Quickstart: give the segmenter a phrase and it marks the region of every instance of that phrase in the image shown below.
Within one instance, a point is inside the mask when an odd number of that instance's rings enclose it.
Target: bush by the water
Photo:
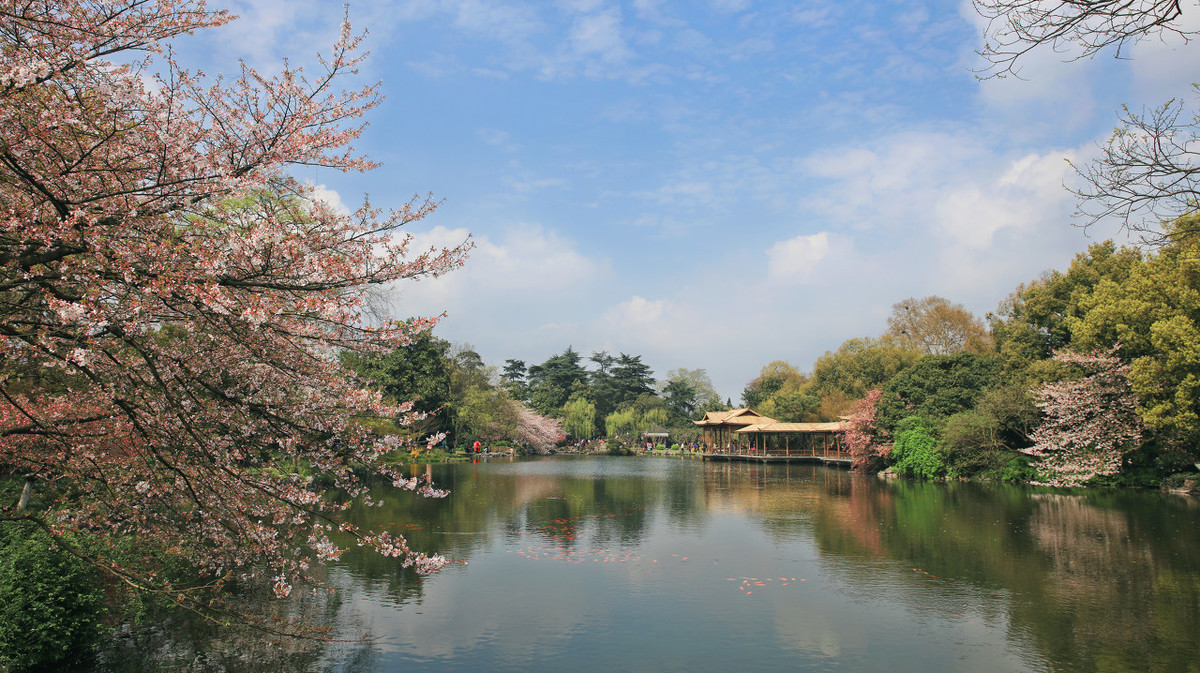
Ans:
[[[935,425],[928,419],[920,416],[910,416],[900,421],[896,427],[897,432],[895,444],[890,457],[895,461],[894,468],[899,475],[928,479],[939,478],[945,474],[945,464],[937,445]]]
[[[104,593],[94,568],[54,545],[47,533],[32,525],[9,523],[0,526],[0,670],[13,672],[61,670],[64,666],[89,658],[100,633]]]

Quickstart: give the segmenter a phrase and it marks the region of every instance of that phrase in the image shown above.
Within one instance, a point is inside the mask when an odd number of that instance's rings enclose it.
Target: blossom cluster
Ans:
[[[1117,356],[1117,348],[1085,354],[1065,350],[1054,353],[1053,359],[1061,364],[1081,369],[1085,374],[1077,379],[1044,384],[1036,392],[1036,403],[1046,417],[1030,436],[1034,445],[1022,451],[1040,459],[1039,468],[1047,477],[1042,483],[1057,486],[1078,486],[1097,476],[1114,474],[1120,470],[1125,454],[1139,447],[1143,427],[1138,411],[1138,398],[1129,384],[1130,366]]]
[[[464,261],[469,245],[415,252],[400,228],[433,212],[436,203],[421,198],[387,214],[365,203],[349,216],[334,211],[288,172],[293,165],[363,171],[374,165],[349,148],[379,97],[373,88],[342,91],[337,85],[363,58],[358,39],[347,26],[316,78],[286,64],[272,77],[245,67],[239,76],[208,81],[161,54],[164,41],[230,20],[196,0],[63,0],[31,3],[0,0],[5,26],[0,38],[0,205],[0,471],[21,477],[35,497],[0,505],[0,520],[39,520],[66,544],[71,531],[83,531],[114,548],[131,535],[198,568],[197,586],[218,586],[231,578],[263,577],[283,596],[314,562],[328,562],[341,554],[327,533],[340,525],[347,504],[324,496],[313,476],[353,497],[363,492],[360,473],[391,474],[379,459],[402,446],[378,440],[353,419],[365,416],[390,417],[405,425],[416,418],[411,403],[392,405],[354,382],[335,357],[342,350],[376,353],[403,345],[437,318],[369,323],[362,316],[370,287],[449,272]],[[96,563],[132,587],[186,594],[164,583],[149,554],[141,561],[103,552],[94,550]],[[421,569],[438,566],[401,541],[385,548]],[[425,483],[415,490],[435,498],[446,494]]]
[[[878,469],[876,464],[878,460],[886,458],[890,455],[891,445],[880,444],[877,437],[876,414],[876,404],[882,395],[882,389],[871,389],[864,397],[853,404],[844,417],[843,443],[852,458],[851,465],[854,470]]]

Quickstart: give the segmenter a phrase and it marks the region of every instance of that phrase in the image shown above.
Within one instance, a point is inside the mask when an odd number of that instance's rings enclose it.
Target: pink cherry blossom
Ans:
[[[1031,435],[1034,445],[1022,451],[1041,459],[1037,468],[1047,476],[1044,483],[1056,486],[1078,486],[1097,476],[1116,474],[1120,469],[1124,455],[1140,446],[1143,428],[1138,412],[1138,398],[1132,391],[1128,378],[1131,367],[1116,355],[1118,348],[1082,354],[1064,350],[1054,353],[1054,361],[1083,369],[1082,378],[1045,384],[1036,391],[1036,402],[1045,415],[1043,422]]]
[[[339,215],[288,172],[296,166],[358,171],[374,165],[349,147],[380,97],[373,87],[344,91],[337,85],[364,57],[348,24],[314,76],[286,64],[272,77],[245,67],[234,77],[210,79],[180,67],[162,48],[163,42],[231,19],[195,0],[0,0],[0,266],[0,470],[26,484],[21,499],[0,504],[0,521],[32,521],[130,587],[165,593],[196,610],[208,605],[192,594],[238,578],[263,578],[283,597],[312,565],[341,555],[328,533],[339,530],[424,572],[444,562],[409,549],[404,539],[356,529],[341,517],[348,501],[329,498],[315,484],[330,484],[352,498],[364,493],[361,473],[402,479],[379,458],[405,447],[367,433],[354,418],[380,415],[408,425],[419,419],[408,404],[392,406],[354,382],[336,361],[338,351],[380,352],[405,343],[437,318],[371,323],[362,318],[370,289],[406,279],[436,276],[463,264],[470,242],[448,249],[417,251],[399,229],[434,212],[436,202],[421,197],[388,214],[365,202],[351,215]],[[73,548],[67,535],[80,530],[115,549],[130,539],[145,547],[145,559]],[[187,587],[171,586],[158,571],[159,554],[186,559],[199,574]],[[417,491],[434,498],[446,493],[427,484]]]

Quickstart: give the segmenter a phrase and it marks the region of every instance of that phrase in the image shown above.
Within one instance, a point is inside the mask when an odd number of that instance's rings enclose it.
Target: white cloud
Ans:
[[[565,188],[570,186],[570,182],[563,178],[539,178],[541,179],[521,180],[513,180],[509,183],[517,192],[525,194],[552,188]]]
[[[505,228],[500,237],[478,236],[473,239],[475,245],[464,267],[439,278],[397,284],[391,293],[397,315],[436,315],[444,311],[457,323],[477,333],[488,330],[489,325],[511,321],[513,307],[520,307],[521,329],[572,321],[577,311],[587,311],[597,288],[602,287],[610,275],[610,264],[606,259],[589,257],[578,250],[575,243],[537,225],[522,224]],[[439,227],[413,235],[413,251],[456,246],[468,237],[467,229]]]
[[[311,198],[322,201],[329,206],[336,212],[343,215],[349,215],[352,211],[344,202],[339,193],[323,184],[312,185]]]
[[[642,19],[654,23],[665,25],[678,26],[682,26],[686,25],[686,21],[666,14],[663,9],[664,0],[633,0],[631,4],[636,15]]]
[[[489,128],[480,128],[476,130],[476,136],[485,144],[500,148],[507,152],[513,152],[519,149],[519,146],[511,140],[510,134],[502,130]]]
[[[819,264],[830,253],[830,236],[826,231],[815,234],[798,236],[794,238],[776,243],[767,250],[767,273],[770,280],[792,283],[804,282],[810,279],[816,271]]]
[[[913,221],[928,203],[935,202],[939,193],[949,183],[968,175],[973,166],[992,151],[975,138],[956,133],[917,133],[913,132],[874,139],[866,146],[826,149],[798,161],[801,174],[829,180],[807,199],[807,208],[824,215],[836,226],[860,229],[874,229],[896,221]]]
[[[726,13],[735,13],[744,11],[751,6],[751,0],[711,0],[710,4],[715,11]]]
[[[603,11],[587,15],[576,19],[569,32],[570,42],[574,53],[580,56],[596,56],[606,63],[615,64],[623,63],[630,58],[631,52],[622,36],[620,10],[616,7],[611,7]]]
[[[1008,290],[1050,268],[1060,268],[1083,245],[1080,233],[1070,227],[1074,199],[1062,184],[1075,175],[1064,159],[1084,156],[1080,149],[1043,149],[1018,153],[1006,148],[1007,138],[951,132],[905,133],[873,139],[861,146],[825,150],[797,161],[798,170],[805,175],[821,176],[803,202],[811,229],[831,232],[831,249],[817,278],[824,280],[834,273],[844,296],[852,283],[863,283],[860,293],[893,302],[905,296],[939,294],[964,303],[975,312],[990,311]]]
[[[456,61],[454,57],[441,54],[431,54],[428,58],[422,61],[406,61],[405,66],[420,75],[431,79],[435,79],[458,73],[462,70],[462,66]]]
[[[603,6],[604,0],[560,0],[561,5],[571,11],[585,13],[595,11],[599,9]]]
[[[1179,35],[1167,34],[1161,39],[1147,39],[1137,43],[1127,52],[1136,92],[1150,106],[1158,105],[1169,99],[1190,93],[1187,84],[1200,81],[1200,59],[1194,58],[1200,47],[1193,36],[1191,42],[1185,42]],[[1184,31],[1200,31],[1200,15],[1195,12],[1184,12],[1173,24]]]
[[[1111,75],[1111,59],[1077,59],[1078,53],[1071,49],[1059,50],[1043,45],[1022,55],[1013,66],[1014,74],[988,75],[997,74],[987,68],[988,62],[973,51],[990,41],[987,20],[975,11],[972,0],[962,0],[959,13],[975,28],[977,37],[970,50],[961,50],[962,66],[985,76],[978,84],[979,99],[996,119],[1013,134],[1060,138],[1066,133],[1086,128],[1097,112],[1096,92],[1106,87],[1097,85]]]
[[[1005,229],[1020,230],[1041,224],[1047,213],[1062,213],[1071,201],[1071,195],[1063,187],[1063,183],[1073,172],[1066,160],[1067,152],[1051,152],[1043,155],[1030,154],[1013,161],[1005,172],[991,184],[981,181],[961,185],[945,191],[936,206],[936,218],[940,229],[956,243],[975,250],[984,250],[992,245],[996,233]]]
[[[621,303],[607,311],[604,319],[614,326],[622,329],[643,327],[657,322],[663,315],[665,302],[661,300],[651,301],[639,296],[635,296],[630,299]]]
[[[797,24],[812,27],[819,27],[827,25],[830,23],[834,8],[830,6],[816,7],[809,3],[805,3],[804,8],[794,8],[790,10],[784,15],[786,19]]]
[[[669,205],[682,204],[692,206],[704,205],[712,202],[715,197],[712,184],[706,181],[685,181],[666,184],[652,192],[642,192],[641,195],[651,199],[661,205]]]
[[[445,7],[455,12],[454,24],[458,27],[471,33],[485,36],[503,41],[518,41],[526,39],[542,29],[543,25],[535,10],[529,7],[488,0],[456,0],[445,3]]]

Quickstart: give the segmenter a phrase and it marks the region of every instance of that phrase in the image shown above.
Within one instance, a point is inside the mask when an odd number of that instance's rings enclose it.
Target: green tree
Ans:
[[[611,355],[606,351],[596,351],[588,359],[595,364],[596,370],[589,373],[587,395],[594,404],[596,409],[597,419],[602,419],[617,409],[622,401],[622,393],[613,374],[613,369],[617,362],[617,358]]]
[[[605,375],[610,374],[613,367],[618,360],[606,351],[595,351],[588,359],[597,365],[597,372]]]
[[[639,431],[649,430],[656,427],[660,427],[665,428],[669,421],[669,415],[667,410],[663,407],[656,407],[647,410],[640,415],[639,422]]]
[[[633,408],[627,408],[609,414],[605,419],[606,435],[611,439],[632,439],[639,430],[639,415]]]
[[[1007,450],[1001,440],[1000,425],[995,417],[979,409],[972,409],[954,414],[947,419],[941,431],[941,443],[940,448],[948,476],[964,478],[998,476],[1012,458],[1016,457],[1016,452]]]
[[[835,421],[857,401],[866,395],[868,391],[881,387],[902,371],[920,359],[921,353],[870,337],[847,340],[835,351],[828,351],[817,360],[813,367],[812,382],[812,392],[820,401],[814,413],[819,421]]]
[[[0,526],[0,671],[64,670],[78,659],[89,657],[91,646],[99,639],[105,591],[97,570],[56,545],[47,534],[30,523]]]
[[[917,415],[904,418],[896,425],[895,442],[891,454],[894,470],[903,476],[925,479],[936,479],[945,475],[945,465],[938,447],[937,432],[935,425],[930,419]]]
[[[821,400],[811,392],[811,387],[801,383],[796,387],[786,386],[772,395],[758,407],[758,411],[768,417],[784,422],[804,422],[812,420]]]
[[[748,407],[757,409],[773,395],[790,382],[794,390],[804,383],[805,377],[796,367],[782,360],[777,360],[769,363],[762,368],[758,376],[747,384],[743,391],[742,398],[744,404]]]
[[[651,369],[641,361],[641,357],[621,353],[617,358],[612,370],[612,377],[616,390],[616,405],[620,405],[635,400],[642,395],[653,394],[654,377]]]
[[[1009,449],[1021,449],[1031,444],[1030,435],[1041,421],[1041,413],[1035,404],[1033,395],[1028,385],[1021,381],[1015,381],[998,385],[986,391],[977,404],[975,409],[989,418],[989,422],[994,424],[997,443]]]
[[[541,364],[529,366],[528,377],[530,396],[530,406],[540,414],[552,416],[562,408],[570,397],[572,390],[577,384],[586,385],[588,378],[588,371],[582,367],[580,355],[569,346],[563,353],[554,355]]]
[[[393,401],[414,400],[414,410],[424,413],[438,412],[451,400],[452,392],[451,372],[453,368],[449,359],[450,343],[435,336],[427,330],[413,336],[409,343],[381,356],[360,354],[347,351],[341,354],[342,362]],[[425,430],[431,432],[448,431],[452,425],[448,414],[437,414]]]
[[[892,433],[901,419],[915,415],[923,416],[936,423],[940,423],[953,414],[973,408],[987,390],[999,383],[1000,363],[998,358],[963,352],[953,355],[932,355],[924,357],[915,364],[902,372],[886,385],[877,404],[877,426]]]
[[[692,419],[696,410],[696,390],[690,382],[683,378],[668,379],[663,389],[664,400],[674,419],[681,422]]]
[[[1200,216],[1190,216],[1166,227],[1172,242],[1133,268],[1125,279],[1103,279],[1088,296],[1081,299],[1082,316],[1070,322],[1074,342],[1079,349],[1106,349],[1119,345],[1119,356],[1131,364],[1129,380],[1140,401],[1140,414],[1145,424],[1168,442],[1176,456],[1170,460],[1185,464],[1196,454],[1194,447],[1200,436],[1200,241],[1189,233],[1198,226]]]
[[[487,385],[471,387],[464,391],[461,399],[457,401],[454,409],[455,421],[455,435],[453,445],[466,445],[468,438],[478,438],[492,441],[515,438],[519,421],[516,403],[501,389]]]
[[[693,414],[699,415],[706,411],[717,410],[724,407],[710,377],[705,369],[693,369],[679,368],[668,371],[666,379],[668,383],[676,381],[687,384],[694,394],[694,405],[689,417]]]
[[[1002,302],[996,312],[988,317],[997,350],[1006,361],[1010,370],[1022,370],[1037,361],[1049,359],[1055,350],[1072,347],[1072,321],[1077,320],[1086,312],[1085,301],[1103,280],[1123,284],[1131,273],[1143,263],[1143,254],[1135,248],[1118,248],[1109,240],[1089,246],[1087,251],[1077,254],[1066,272],[1053,271],[1030,283],[1021,285]]]
[[[514,400],[523,402],[527,400],[526,364],[523,360],[507,359],[501,374],[501,385]]]
[[[582,396],[577,396],[568,401],[563,410],[563,428],[567,435],[577,440],[591,439],[595,436],[596,424],[596,407],[590,400]]]

